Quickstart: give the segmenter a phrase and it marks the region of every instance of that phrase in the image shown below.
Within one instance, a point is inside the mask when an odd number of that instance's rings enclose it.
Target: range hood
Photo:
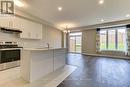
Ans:
[[[1,31],[5,33],[22,33],[22,31],[14,29],[6,28],[2,28],[4,27],[0,28]]]

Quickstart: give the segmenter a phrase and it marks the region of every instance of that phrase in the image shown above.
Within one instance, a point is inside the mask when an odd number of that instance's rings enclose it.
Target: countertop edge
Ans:
[[[65,49],[67,48],[53,48],[47,49],[49,48],[42,48],[44,49],[40,48],[24,48],[21,50],[26,51],[43,51],[52,50],[56,50]]]

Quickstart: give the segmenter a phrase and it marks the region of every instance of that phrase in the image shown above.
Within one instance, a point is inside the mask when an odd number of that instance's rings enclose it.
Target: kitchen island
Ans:
[[[52,73],[56,71],[56,70],[65,66],[66,64],[66,49],[64,48],[49,49],[45,48],[47,49],[35,48],[24,48],[21,52],[21,74],[23,79],[29,82],[32,82],[37,80],[41,78],[42,78],[50,73]]]

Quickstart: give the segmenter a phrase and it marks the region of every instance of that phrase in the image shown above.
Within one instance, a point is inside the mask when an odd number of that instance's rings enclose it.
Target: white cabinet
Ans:
[[[8,18],[4,17],[0,17],[0,27],[9,27],[9,22]]]
[[[59,68],[64,66],[66,63],[66,50],[64,49],[57,49],[59,50],[54,50],[54,72],[56,69],[60,69]]]
[[[27,20],[28,19],[25,19],[17,17],[0,17],[0,27],[3,27],[17,30],[21,30],[23,32],[20,34],[20,38],[33,39],[42,39],[42,24]]]
[[[31,48],[33,49],[25,49],[21,50],[21,75],[23,79],[29,82],[33,82],[43,77],[45,77],[45,76],[50,74],[51,72],[51,74],[55,72],[56,72],[58,71],[54,71],[63,66],[65,66],[65,57],[66,53],[65,55],[66,52],[64,48],[62,49],[63,48],[59,49],[35,49]]]
[[[27,20],[23,19],[21,19],[20,23],[21,21],[21,27],[22,33],[20,34],[20,38],[34,39],[42,39],[42,24],[41,24]]]
[[[21,28],[21,24],[18,18],[16,17],[0,17],[0,27],[2,27],[16,30],[20,30]]]
[[[31,60],[31,68],[30,66],[31,70],[30,74],[31,76],[31,81],[37,80],[39,78],[43,77],[49,73],[53,72],[53,50],[48,50],[46,51],[33,51],[31,57],[32,57]]]
[[[16,18],[12,18],[10,21],[10,27],[14,29],[21,30],[22,26],[21,28],[21,23],[19,18],[15,17]]]

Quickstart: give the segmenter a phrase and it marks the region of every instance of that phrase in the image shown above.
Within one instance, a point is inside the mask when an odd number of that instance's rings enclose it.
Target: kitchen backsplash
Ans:
[[[18,38],[18,35],[16,34],[9,34],[0,32],[0,41],[14,41],[19,43],[19,46],[30,48],[33,48],[31,47],[37,48],[41,46],[40,44],[43,43],[42,47],[44,47],[44,41],[42,42],[39,40],[34,40],[24,39]]]

